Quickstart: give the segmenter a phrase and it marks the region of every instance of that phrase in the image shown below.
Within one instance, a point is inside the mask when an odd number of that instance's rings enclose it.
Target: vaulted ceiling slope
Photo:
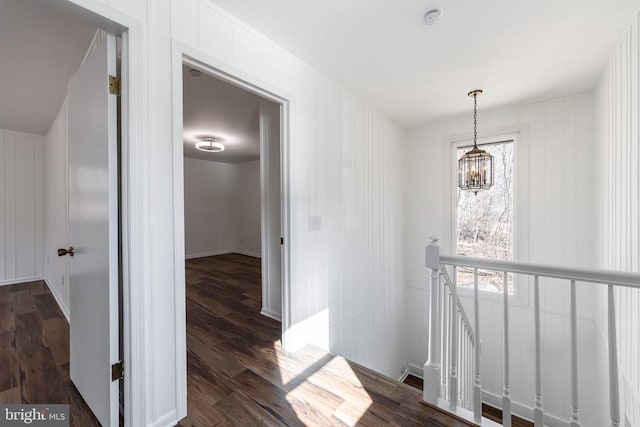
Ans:
[[[92,40],[95,28],[49,7],[46,2],[34,0],[0,0],[0,128],[43,135],[47,133],[59,110],[66,95],[68,81],[78,68]]]
[[[516,103],[531,102],[592,90],[615,46],[640,4],[639,0],[460,0],[456,1],[436,0],[304,0],[212,0],[217,4],[327,75],[352,90],[391,118],[408,127],[470,110],[470,105],[466,92],[480,87],[486,92],[480,101],[483,108]],[[422,16],[435,6],[443,11],[439,24],[431,27],[424,25]]]

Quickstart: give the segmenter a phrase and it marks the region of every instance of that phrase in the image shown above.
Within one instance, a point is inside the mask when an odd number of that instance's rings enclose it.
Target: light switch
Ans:
[[[309,231],[316,231],[321,230],[321,217],[319,216],[310,216],[309,219]]]

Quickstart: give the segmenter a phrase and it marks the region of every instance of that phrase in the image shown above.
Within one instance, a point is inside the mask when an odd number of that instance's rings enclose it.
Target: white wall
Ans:
[[[598,187],[600,197],[598,205],[599,227],[598,231],[599,263],[602,268],[640,273],[640,126],[638,115],[640,110],[639,85],[639,55],[640,14],[634,14],[619,43],[604,71],[596,90],[596,115],[600,178]],[[618,350],[622,403],[627,425],[640,426],[640,327],[640,291],[636,289],[618,289],[615,298],[617,314]],[[601,292],[598,322],[600,352],[606,352],[607,341],[606,292]],[[608,359],[603,356],[600,368],[606,373]]]
[[[330,307],[333,347],[390,374],[397,375],[396,366],[408,359],[393,350],[404,346],[403,325],[399,319],[404,310],[402,222],[410,219],[406,228],[421,236],[408,243],[408,274],[413,287],[424,283],[421,252],[429,234],[442,232],[442,220],[428,207],[437,207],[442,198],[436,189],[443,176],[436,170],[426,174],[408,164],[409,172],[424,181],[412,185],[407,193],[408,216],[402,213],[402,165],[404,132],[332,82],[206,0],[70,0],[116,19],[124,18],[135,27],[143,42],[134,54],[142,59],[143,76],[132,82],[140,87],[133,101],[137,107],[144,106],[135,117],[144,124],[140,135],[133,135],[135,144],[130,151],[132,168],[145,171],[139,199],[133,200],[132,212],[141,238],[131,242],[133,261],[144,270],[132,272],[134,322],[142,322],[146,333],[133,343],[132,352],[139,357],[130,371],[143,380],[129,390],[135,404],[135,425],[171,426],[185,414],[175,412],[182,397],[176,394],[178,379],[169,374],[179,362],[174,350],[176,345],[175,286],[174,256],[172,175],[168,173],[173,164],[171,105],[171,37],[205,53],[220,65],[240,72],[245,77],[291,94],[292,236],[288,236],[293,249],[294,321],[299,322]],[[551,227],[541,238],[558,231],[572,233],[572,227],[558,226],[551,210],[540,218],[535,230],[543,230],[546,222]],[[554,200],[571,200],[572,193],[560,198],[551,179],[543,178],[551,198],[546,204],[553,205]],[[406,299],[421,310],[419,320],[426,312],[418,297],[425,293],[412,288]],[[552,120],[554,105],[532,110],[532,122],[542,123],[540,109]],[[322,231],[308,232],[308,216],[321,215]],[[556,169],[558,159],[551,154],[563,145],[548,144],[546,157]],[[548,244],[550,254],[563,250],[562,262],[571,254],[564,245]],[[583,247],[590,235],[586,231],[575,246]],[[374,137],[382,131],[387,135],[378,144]],[[361,189],[372,185],[376,193],[364,193]],[[423,210],[412,209],[414,196]],[[369,151],[370,146],[382,146],[382,152]],[[406,150],[415,155],[414,140]],[[548,193],[538,185],[538,195]],[[546,164],[544,158],[536,160],[536,164]],[[436,149],[436,164],[442,159]],[[422,336],[411,335],[411,343]],[[362,298],[366,292],[376,296]],[[424,201],[427,186],[429,195]]]
[[[291,232],[285,237],[291,249],[292,320],[298,327],[298,344],[302,344],[311,334],[304,321],[324,312],[332,349],[374,369],[397,377],[407,358],[404,354],[404,291],[402,230],[403,226],[402,166],[405,132],[340,86],[206,0],[69,0],[118,20],[122,19],[135,26],[141,45],[133,54],[142,61],[139,67],[145,72],[134,76],[134,119],[143,126],[140,134],[131,134],[133,144],[127,153],[132,172],[143,171],[138,182],[131,183],[137,197],[131,198],[131,232],[139,237],[130,241],[133,324],[145,329],[142,335],[137,327],[131,342],[133,361],[130,372],[138,380],[128,392],[134,403],[134,425],[170,426],[185,415],[181,406],[184,396],[179,395],[181,379],[167,374],[183,362],[184,355],[176,354],[176,278],[182,274],[175,269],[173,213],[174,206],[173,181],[174,145],[172,140],[171,37],[208,55],[215,65],[289,96],[291,199]],[[309,231],[309,216],[321,217],[321,230]]]
[[[331,349],[355,361],[390,375],[398,376],[405,361],[403,320],[404,306],[402,258],[402,167],[404,131],[326,77],[205,0],[174,1],[172,5],[172,33],[174,37],[214,58],[217,65],[233,69],[291,96],[290,106],[291,236],[285,236],[291,246],[292,319],[301,342],[315,335],[328,334]],[[320,217],[321,230],[309,230],[309,216]],[[325,330],[311,331],[316,325]],[[317,321],[305,325],[310,317]]]
[[[253,161],[234,164],[236,171],[236,184],[234,194],[235,198],[236,224],[235,230],[236,234],[235,247],[236,252],[252,256],[261,256],[261,220],[260,171],[260,160]]]
[[[184,195],[185,213],[185,249],[187,259],[235,252],[259,257],[261,252],[260,239],[260,166],[258,160],[247,162],[230,164],[190,158],[184,158],[184,177],[185,191]]]
[[[227,253],[233,250],[236,242],[235,221],[237,213],[235,207],[235,190],[236,180],[235,165],[189,158],[185,158],[184,165],[184,175],[185,191],[184,195],[185,211],[185,249],[187,258]]]
[[[595,260],[595,200],[592,193],[597,180],[594,175],[593,98],[590,93],[533,104],[508,107],[491,111],[479,110],[479,132],[481,137],[514,132],[521,134],[516,146],[516,192],[515,237],[521,260],[558,265],[593,267]],[[468,115],[410,130],[405,158],[406,176],[406,268],[408,272],[409,328],[410,362],[420,366],[426,361],[428,292],[427,287],[428,270],[424,266],[424,248],[433,234],[442,236],[442,253],[451,253],[452,215],[451,198],[454,193],[452,174],[451,142],[472,137],[471,109]],[[543,281],[541,287],[541,302],[543,310],[543,338],[544,404],[546,412],[563,419],[569,416],[568,337],[569,284],[562,281]],[[529,408],[533,405],[534,383],[533,313],[528,301],[533,301],[528,294],[515,299],[511,313],[511,348],[512,396],[515,401]],[[488,298],[481,300],[482,378],[483,387],[500,397],[502,393],[502,312],[500,298]],[[581,399],[584,425],[597,425],[591,386],[596,380],[592,372],[595,365],[590,349],[595,338],[594,317],[594,293],[591,288],[580,287],[578,294],[578,302],[581,356]],[[531,416],[526,408],[520,408],[523,415]],[[467,303],[469,316],[473,313],[471,305]]]
[[[43,136],[0,129],[0,285],[43,278],[43,230],[44,226],[43,207]]]
[[[44,277],[65,315],[69,318],[69,292],[67,276],[68,272],[68,257],[58,257],[56,253],[57,249],[68,247],[68,217],[67,184],[67,105],[66,99],[46,136],[44,144],[44,184],[45,188],[44,205],[45,218],[44,237],[44,252],[45,256]]]

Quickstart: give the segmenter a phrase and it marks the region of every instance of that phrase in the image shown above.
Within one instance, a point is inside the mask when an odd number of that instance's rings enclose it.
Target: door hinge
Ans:
[[[282,236],[280,239],[280,244],[283,245],[284,243],[284,239]]]
[[[121,92],[121,79],[118,77],[113,76],[109,75],[109,94],[120,96]]]
[[[112,381],[115,381],[120,380],[124,378],[124,372],[123,363],[122,361],[118,361],[111,366],[112,377]]]

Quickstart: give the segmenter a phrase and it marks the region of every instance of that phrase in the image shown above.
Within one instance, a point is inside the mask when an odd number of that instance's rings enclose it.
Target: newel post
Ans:
[[[440,357],[440,347],[439,326],[440,322],[439,315],[439,294],[440,290],[439,281],[439,268],[440,264],[439,255],[439,237],[435,236],[430,236],[431,242],[426,248],[426,267],[430,269],[431,273],[430,294],[428,358],[424,366],[424,375],[423,400],[429,403],[437,406],[440,388],[440,372],[441,368]]]

